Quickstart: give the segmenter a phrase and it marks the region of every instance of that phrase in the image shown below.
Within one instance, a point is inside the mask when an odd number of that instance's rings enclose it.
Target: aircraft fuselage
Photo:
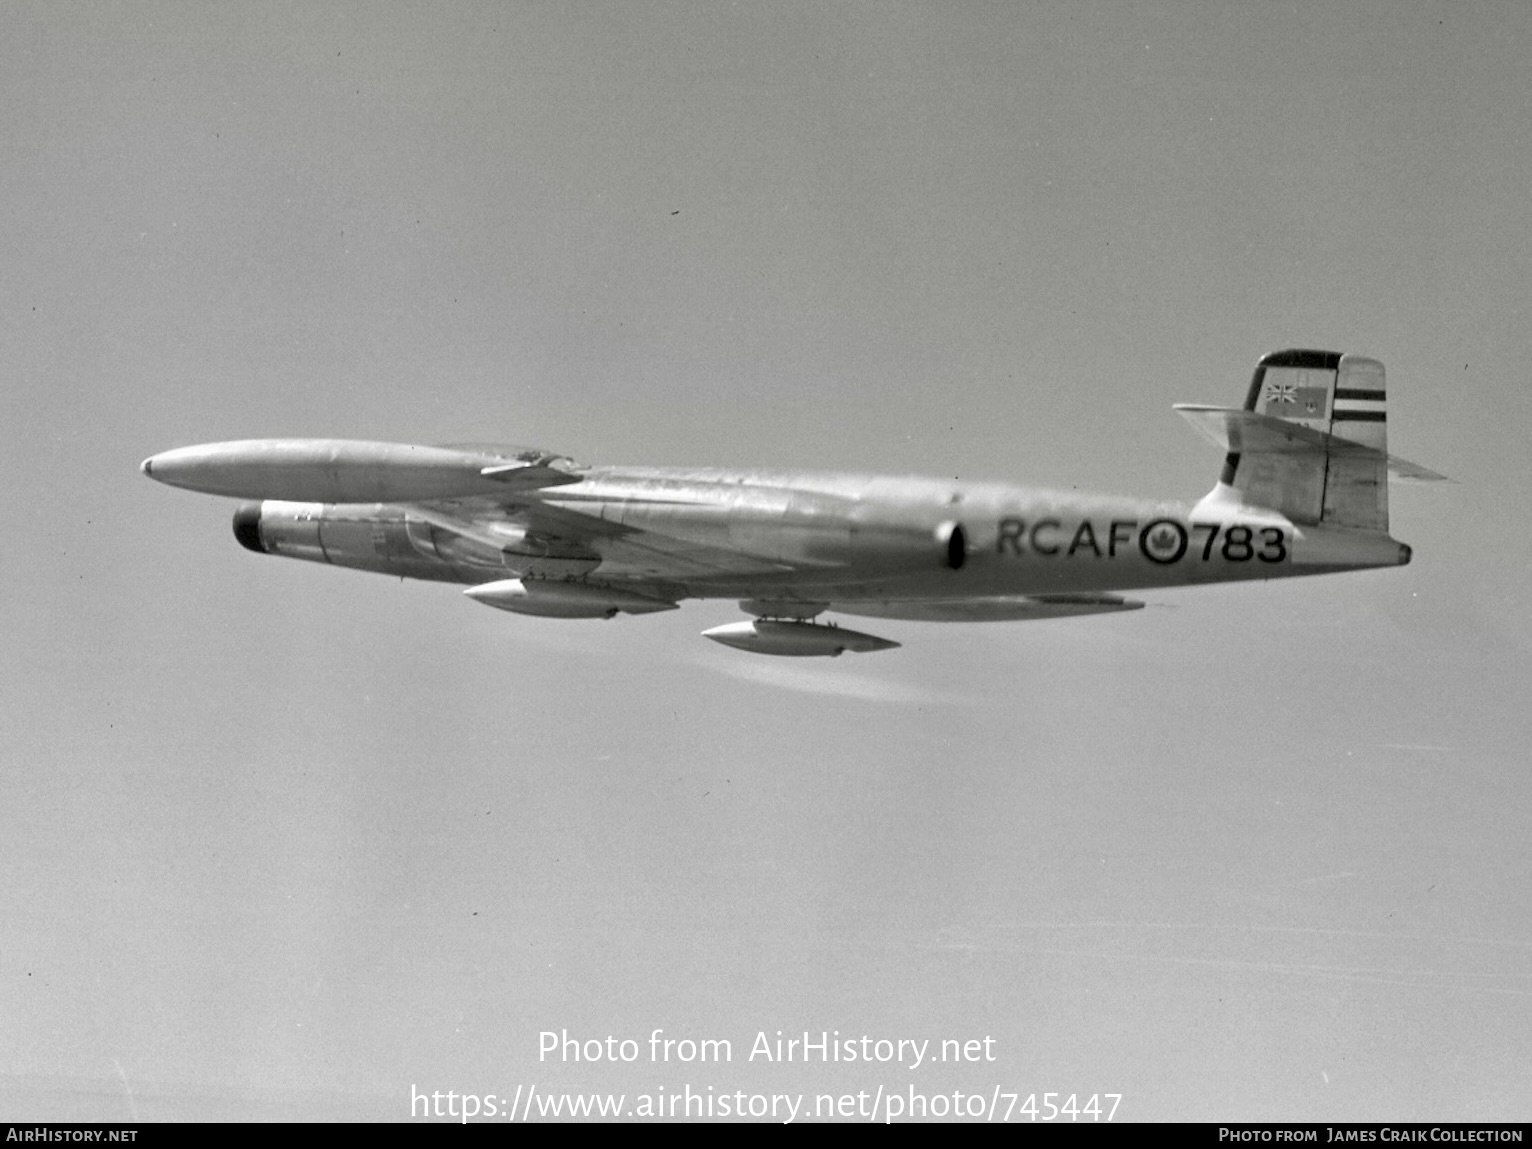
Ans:
[[[1294,523],[1278,514],[1252,508],[1214,509],[1185,502],[1137,500],[982,483],[871,476],[610,467],[589,469],[581,481],[538,493],[538,505],[593,524],[592,541],[577,549],[545,544],[534,529],[499,542],[439,529],[407,504],[323,504],[268,501],[260,504],[258,547],[270,553],[401,576],[473,585],[513,577],[654,583],[675,598],[848,600],[1052,594],[1136,589],[1304,575],[1407,563],[1409,550],[1385,534]],[[686,569],[674,551],[650,552],[643,538],[671,539],[700,554],[728,553],[736,570]],[[257,542],[248,509],[241,541]]]

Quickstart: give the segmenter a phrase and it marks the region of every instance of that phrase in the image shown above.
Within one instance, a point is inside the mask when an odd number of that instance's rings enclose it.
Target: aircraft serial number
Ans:
[[[1001,518],[998,523],[997,554],[1020,557],[1028,553],[1046,557],[1088,555],[1095,558],[1113,558],[1135,550],[1149,561],[1162,566],[1177,563],[1190,556],[1208,563],[1216,558],[1231,563],[1249,562],[1280,563],[1288,559],[1287,532],[1279,527],[1253,527],[1241,524],[1185,523],[1163,517],[1141,525],[1137,520],[1113,520],[1103,528],[1085,519],[1071,531],[1058,519],[1044,518],[1029,522],[1018,518]]]

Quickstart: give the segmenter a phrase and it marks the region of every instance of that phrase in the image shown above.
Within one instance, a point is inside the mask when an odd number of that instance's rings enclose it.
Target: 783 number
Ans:
[[[1243,525],[1228,526],[1212,523],[1192,523],[1191,528],[1196,542],[1196,532],[1204,532],[1201,557],[1204,562],[1211,560],[1218,544],[1217,554],[1226,562],[1245,562],[1253,558],[1266,563],[1280,563],[1288,557],[1285,532],[1277,527],[1254,528]]]

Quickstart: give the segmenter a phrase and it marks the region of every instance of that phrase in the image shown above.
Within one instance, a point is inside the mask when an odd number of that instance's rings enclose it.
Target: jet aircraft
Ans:
[[[1388,475],[1435,481],[1443,476],[1387,454],[1385,371],[1375,359],[1323,351],[1288,349],[1260,359],[1241,408],[1181,405],[1175,409],[1225,454],[1217,485],[1196,503],[1096,496],[999,484],[869,475],[585,465],[540,449],[480,444],[437,447],[327,439],[262,439],[170,449],[143,462],[141,472],[171,486],[247,500],[233,515],[234,536],[251,551],[406,577],[464,584],[470,599],[508,612],[566,619],[665,612],[692,598],[736,598],[748,619],[703,631],[713,641],[754,653],[806,656],[884,650],[901,644],[818,618],[826,612],[881,619],[935,621],[1029,620],[1130,611],[1143,606],[1121,591],[1328,573],[1407,564],[1411,549],[1388,534]]]

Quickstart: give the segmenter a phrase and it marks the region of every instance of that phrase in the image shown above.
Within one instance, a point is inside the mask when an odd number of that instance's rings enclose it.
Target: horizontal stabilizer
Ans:
[[[1032,596],[998,596],[943,600],[834,602],[831,609],[848,615],[915,621],[952,622],[1026,621],[1135,610],[1143,607],[1144,603],[1107,594],[1075,593]]]
[[[1390,478],[1406,483],[1449,482],[1454,481],[1446,476],[1393,455],[1388,455],[1387,462]]]
[[[1364,456],[1377,456],[1378,452],[1361,444],[1350,442],[1332,434],[1278,418],[1240,409],[1184,404],[1177,404],[1174,409],[1185,418],[1206,438],[1225,452],[1242,453],[1272,453],[1305,452],[1355,453]]]
[[[1286,420],[1241,409],[1185,404],[1179,404],[1174,407],[1204,437],[1228,454],[1318,454],[1332,457],[1385,459],[1392,477],[1413,482],[1448,481],[1445,476],[1426,468],[1340,436]]]

